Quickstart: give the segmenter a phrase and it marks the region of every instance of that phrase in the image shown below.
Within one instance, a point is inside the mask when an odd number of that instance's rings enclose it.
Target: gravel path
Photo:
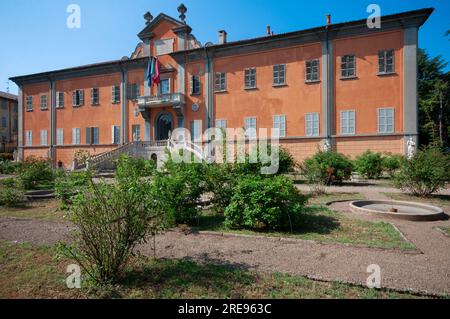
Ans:
[[[395,221],[390,221],[420,250],[414,253],[390,250],[356,247],[337,244],[323,244],[307,241],[249,237],[221,236],[206,234],[185,233],[179,229],[156,237],[156,257],[161,258],[186,258],[201,262],[209,262],[239,266],[260,271],[279,272],[310,277],[315,279],[365,284],[368,276],[367,267],[372,264],[381,266],[382,287],[434,294],[450,294],[450,238],[435,229],[439,226],[450,226],[450,221],[428,222]],[[69,223],[9,218],[0,218],[0,240],[30,242],[41,245],[50,245],[61,240],[67,240],[72,227]],[[378,217],[356,214],[349,211],[348,203],[333,203],[332,209],[341,211],[349,217],[370,220],[379,220]],[[153,257],[152,240],[139,248],[140,253]],[[357,190],[345,190],[339,188],[341,192],[352,192]],[[387,192],[393,192],[389,188]],[[362,192],[360,187],[357,191]]]

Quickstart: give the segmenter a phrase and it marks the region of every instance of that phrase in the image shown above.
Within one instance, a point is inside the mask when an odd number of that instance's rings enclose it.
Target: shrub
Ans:
[[[304,205],[306,201],[306,197],[300,194],[294,185],[292,181],[283,176],[279,176],[271,178],[266,178],[259,176],[247,176],[239,181],[233,191],[234,193],[230,204],[225,210],[225,225],[231,228],[240,228],[266,230],[275,230],[288,229],[292,230],[299,222]]]
[[[238,181],[240,179],[244,176],[240,170],[236,169],[237,165],[228,163],[230,164],[211,164],[206,167],[205,172],[206,192],[209,192],[212,196],[211,203],[216,211],[223,213],[226,207],[230,204],[233,193],[233,189]]]
[[[24,190],[18,184],[16,180],[12,178],[0,180],[0,206],[14,207],[19,206],[24,202],[25,198],[24,194]]]
[[[395,175],[394,184],[403,191],[406,191],[418,196],[424,197],[428,196],[444,187],[450,178],[450,156],[446,154],[437,146],[432,145],[418,151],[411,160],[404,160],[401,166],[399,173]]]
[[[116,179],[122,179],[135,178],[151,176],[156,169],[156,162],[147,160],[140,158],[133,158],[125,154],[121,156],[117,159],[116,169]]]
[[[50,188],[54,186],[55,174],[48,160],[38,158],[34,157],[29,157],[22,165],[19,171],[19,179],[26,190],[35,189],[39,189]]]
[[[11,153],[0,153],[0,162],[3,161],[13,161],[14,159],[14,155]]]
[[[204,180],[205,164],[175,163],[170,159],[165,162],[163,172],[156,172],[153,178],[152,190],[153,198],[158,204],[159,209],[165,212],[173,225],[188,222],[198,215],[198,207],[201,195],[205,192],[206,184]]]
[[[88,187],[90,184],[92,176],[92,171],[81,171],[79,172],[63,172],[56,178],[55,185],[55,192],[57,197],[61,200],[63,208],[65,208],[69,205],[73,203],[72,198],[81,191]]]
[[[312,157],[305,160],[302,167],[303,172],[309,184],[317,184],[328,185],[341,183],[345,180],[350,179],[352,170],[352,162],[346,156],[334,151],[321,151],[321,150]]]
[[[381,153],[375,153],[369,150],[368,150],[357,157],[355,161],[355,166],[358,173],[366,178],[371,179],[377,179],[381,176],[383,169],[383,157]]]
[[[4,161],[0,160],[0,174],[12,174],[18,171],[20,167],[20,163],[9,161],[8,160]]]
[[[400,155],[395,155],[387,154],[383,159],[383,170],[388,174],[390,178],[394,178],[396,172],[400,169],[402,162],[404,159],[404,157]]]
[[[65,254],[75,259],[89,277],[97,284],[103,285],[113,283],[119,280],[123,270],[132,254],[134,248],[145,240],[146,235],[154,233],[163,228],[165,218],[154,211],[154,202],[150,196],[150,182],[137,179],[129,179],[125,182],[123,181],[116,184],[107,184],[103,182],[98,184],[92,184],[92,189],[83,191],[75,197],[70,218],[77,227],[76,240],[71,246],[63,245]]]

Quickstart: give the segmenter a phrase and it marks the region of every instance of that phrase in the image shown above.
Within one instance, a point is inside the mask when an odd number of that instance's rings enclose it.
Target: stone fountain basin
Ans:
[[[441,208],[430,205],[420,203],[401,201],[377,200],[360,200],[358,201],[354,201],[350,203],[350,208],[353,212],[362,213],[367,213],[381,217],[414,221],[434,221],[447,219],[448,217]],[[388,212],[392,207],[396,208],[398,212]]]
[[[55,198],[56,195],[54,190],[37,190],[33,191],[29,191],[25,193],[25,197],[30,200],[38,200],[51,199]]]

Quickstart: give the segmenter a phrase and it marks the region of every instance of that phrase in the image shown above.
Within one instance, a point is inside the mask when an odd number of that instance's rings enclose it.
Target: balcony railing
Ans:
[[[154,96],[145,96],[138,98],[138,105],[141,107],[154,107],[176,105],[181,105],[185,103],[185,98],[184,94],[180,93],[173,93],[169,94],[165,94]]]

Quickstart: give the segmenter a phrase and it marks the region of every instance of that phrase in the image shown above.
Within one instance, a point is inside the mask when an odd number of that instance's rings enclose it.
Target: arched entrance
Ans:
[[[169,136],[169,131],[170,133],[173,129],[173,118],[171,114],[167,113],[161,113],[156,119],[155,125],[156,131],[156,135],[155,140],[160,141],[164,140],[168,140]]]

